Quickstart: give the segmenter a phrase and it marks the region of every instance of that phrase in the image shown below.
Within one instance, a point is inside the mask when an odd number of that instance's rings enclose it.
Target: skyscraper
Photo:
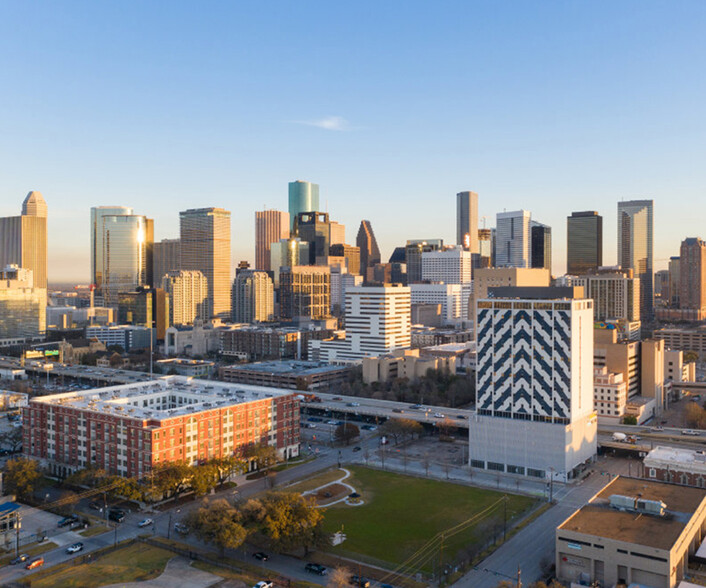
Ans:
[[[530,224],[531,235],[530,239],[531,243],[531,267],[536,268],[545,268],[551,270],[552,258],[551,227],[532,220]]]
[[[302,266],[309,264],[309,243],[296,237],[287,239],[283,239],[278,242],[272,243],[270,252],[271,262],[271,266],[274,277],[274,281],[275,287],[279,287],[279,277],[280,269],[284,267]]]
[[[309,243],[309,265],[326,265],[326,260],[329,255],[330,237],[330,223],[328,214],[319,212],[311,213],[303,212],[298,215],[295,221],[294,229],[297,237],[304,241]]]
[[[457,244],[462,246],[472,253],[478,253],[478,196],[476,192],[467,191],[457,193],[456,197],[457,205]]]
[[[451,247],[441,250],[435,250],[422,252],[421,263],[421,280],[432,282],[442,282],[446,284],[470,284],[472,277],[472,256],[471,252],[459,246],[460,247]]]
[[[47,204],[39,191],[30,191],[22,203],[22,211],[20,216],[0,218],[0,270],[9,264],[14,264],[21,268],[31,270],[35,288],[47,288]]]
[[[653,315],[653,200],[636,200],[618,202],[618,261],[623,269],[633,269],[635,277],[640,278],[641,310],[641,317],[645,320],[649,320]]]
[[[280,271],[280,315],[282,319],[289,320],[304,318],[320,319],[330,316],[330,267],[318,266],[294,266],[285,268]]]
[[[422,281],[422,255],[426,252],[439,251],[443,246],[443,239],[428,239],[426,240],[408,240],[406,244],[405,251],[407,275],[408,284]]]
[[[231,229],[230,212],[220,208],[200,208],[180,212],[180,224],[182,269],[202,271],[208,282],[208,299],[210,316],[226,319],[230,317],[231,307],[231,258]]]
[[[361,260],[360,267],[361,274],[367,282],[368,276],[367,269],[381,262],[381,255],[370,221],[366,220],[362,220],[357,236],[356,244],[360,249]]]
[[[329,221],[329,241],[331,245],[337,244],[341,244],[345,243],[345,225],[342,224],[335,221]]]
[[[44,337],[46,329],[47,289],[34,287],[32,271],[12,264],[0,269],[0,340],[5,344],[16,344],[21,342],[16,339]]]
[[[602,253],[603,229],[602,217],[595,211],[585,211],[581,212],[572,212],[571,216],[567,218],[567,274],[574,275],[581,275],[591,271],[595,271],[603,265]]]
[[[289,203],[290,231],[294,231],[294,225],[298,214],[305,212],[316,212],[320,210],[319,199],[319,185],[304,181],[289,182]]]
[[[162,287],[169,296],[170,302],[170,323],[176,326],[192,325],[195,319],[207,320],[209,316],[208,301],[208,289],[207,280],[202,272],[193,270],[170,270],[162,277]]]
[[[494,263],[494,257],[493,259],[494,252],[493,233],[492,229],[478,229],[478,242],[479,248],[477,262],[474,263],[474,267],[483,268],[488,268],[493,267]]]
[[[118,306],[118,293],[134,291],[141,286],[149,286],[152,282],[152,261],[153,221],[141,215],[127,215],[109,216],[102,216],[102,279],[101,290],[106,306]]]
[[[274,289],[272,280],[266,272],[254,270],[244,270],[238,272],[233,284],[233,321],[237,323],[243,323],[266,322],[274,320]]]
[[[361,272],[360,251],[359,247],[341,243],[336,244],[332,244],[329,250],[330,256],[345,258],[347,271],[352,274],[359,275]]]
[[[270,252],[271,244],[290,237],[290,218],[289,213],[276,210],[265,210],[255,212],[255,269],[269,271],[273,269],[270,264],[271,260]]]
[[[496,229],[495,262],[496,267],[511,267],[526,268],[530,267],[530,230],[531,212],[523,210],[511,212],[497,213]]]
[[[154,243],[153,250],[153,287],[156,288],[162,287],[162,281],[167,272],[181,269],[181,244],[180,239],[163,239],[162,241]]]
[[[110,216],[133,215],[133,209],[129,207],[115,206],[101,206],[91,208],[90,248],[91,280],[100,295],[104,277],[103,238],[103,221],[104,217]]]
[[[680,250],[680,292],[679,297],[681,309],[692,309],[700,311],[706,309],[706,243],[699,238],[687,238],[682,242]]]

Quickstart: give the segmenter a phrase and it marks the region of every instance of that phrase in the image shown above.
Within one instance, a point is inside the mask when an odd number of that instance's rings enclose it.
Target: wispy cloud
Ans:
[[[338,116],[327,116],[319,119],[298,121],[293,121],[294,123],[303,125],[312,126],[329,131],[347,131],[352,129],[349,123],[345,118]]]

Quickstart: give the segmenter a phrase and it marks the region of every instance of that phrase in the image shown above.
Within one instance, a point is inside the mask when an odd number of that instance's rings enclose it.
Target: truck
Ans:
[[[615,441],[619,442],[623,442],[627,440],[627,435],[623,433],[618,432],[614,432],[612,436],[612,440]]]

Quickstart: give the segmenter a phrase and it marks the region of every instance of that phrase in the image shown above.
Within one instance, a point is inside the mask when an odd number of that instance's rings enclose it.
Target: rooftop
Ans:
[[[610,483],[586,505],[577,511],[559,526],[558,530],[570,531],[664,550],[670,550],[693,515],[706,498],[706,490],[641,479],[618,477]],[[610,506],[610,496],[615,495],[638,497],[642,500],[663,501],[666,505],[666,513],[663,517],[642,512],[620,511]]]
[[[644,458],[647,460],[659,460],[682,464],[691,464],[698,463],[706,466],[706,452],[688,449],[671,447],[657,446]]]
[[[84,391],[77,391],[33,398],[31,402],[63,406],[140,420],[162,420],[212,409],[291,394],[291,391],[265,387],[200,380],[182,376],[165,376],[154,380],[138,382]]]
[[[324,362],[285,360],[280,361],[268,361],[239,365],[229,366],[228,369],[232,370],[283,375],[295,375],[300,376],[320,374],[335,372],[345,369],[340,366],[328,364]]]

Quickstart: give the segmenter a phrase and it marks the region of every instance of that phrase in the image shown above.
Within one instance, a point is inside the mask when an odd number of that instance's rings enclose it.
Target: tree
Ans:
[[[347,568],[343,567],[335,567],[329,576],[326,586],[329,588],[348,588],[350,585],[350,572]]]
[[[637,419],[637,417],[633,415],[627,415],[623,417],[623,424],[628,425],[636,425],[638,424]]]
[[[155,491],[161,494],[163,498],[171,498],[176,497],[189,487],[193,474],[190,466],[183,462],[172,462],[160,464],[153,469],[151,484]]]
[[[38,465],[37,461],[21,457],[14,459],[10,459],[6,464],[4,468],[3,482],[5,490],[11,494],[16,494],[18,497],[25,498],[29,497],[34,491],[40,487],[43,480],[43,477]]]
[[[245,461],[243,459],[233,456],[226,456],[212,459],[207,463],[214,467],[219,486],[227,481],[233,473],[241,473],[245,471],[246,467]]]
[[[23,435],[21,428],[13,428],[11,431],[7,432],[0,433],[0,445],[8,445],[13,453],[17,451],[22,444]]]
[[[192,476],[190,482],[190,486],[194,493],[194,497],[206,495],[211,489],[216,487],[218,478],[217,469],[215,465],[208,463],[191,468],[192,470]]]
[[[204,506],[195,511],[190,512],[186,519],[187,524],[199,539],[215,545],[221,549],[221,557],[225,557],[225,549],[237,549],[246,539],[248,532],[243,523],[243,517],[241,513],[224,499],[219,499],[212,502],[205,501]]]
[[[706,411],[695,402],[689,402],[686,407],[685,418],[687,426],[694,428],[703,428],[706,423]]]
[[[323,531],[322,524],[324,516],[322,510],[316,507],[313,497],[291,492],[270,492],[261,498],[249,500],[244,507],[245,515],[268,539],[272,548],[276,551],[282,552],[304,548],[305,556],[312,547],[320,546],[327,542],[327,537]]]
[[[684,362],[694,362],[698,361],[699,357],[698,353],[692,350],[689,350],[684,352],[683,357]]]
[[[334,435],[336,441],[343,442],[347,445],[349,445],[351,440],[359,437],[360,433],[359,427],[354,424],[350,423],[343,423],[336,428]]]

